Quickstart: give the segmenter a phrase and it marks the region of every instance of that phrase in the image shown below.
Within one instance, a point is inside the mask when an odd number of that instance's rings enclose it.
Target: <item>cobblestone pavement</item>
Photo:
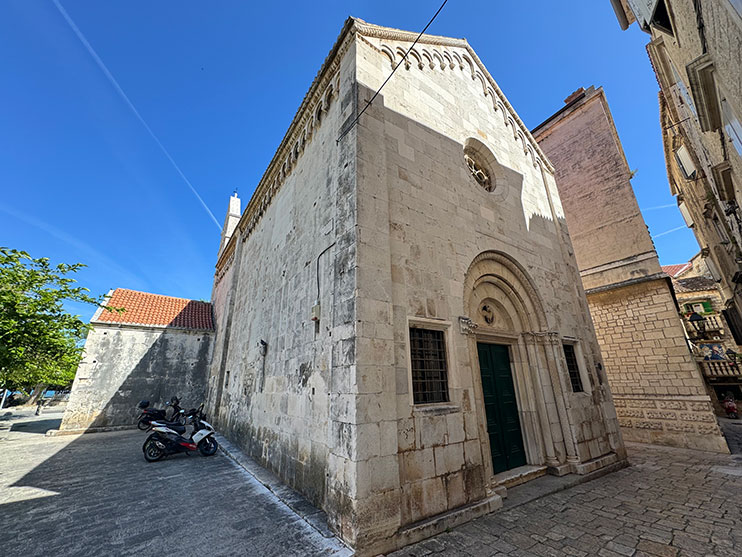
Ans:
[[[293,555],[346,555],[350,553],[334,539],[324,537],[274,497],[270,491],[226,457],[177,456],[149,465],[141,456],[142,432],[105,433],[75,437],[44,437],[43,432],[58,425],[61,414],[48,413],[38,418],[30,416],[16,421],[0,449],[0,555],[131,555],[135,554],[288,556]],[[393,557],[434,555],[457,556],[710,556],[742,555],[742,454],[725,455],[633,444],[629,446],[632,467],[510,509],[499,511],[394,553]],[[741,426],[722,424],[735,435]]]
[[[491,514],[392,554],[396,557],[437,554],[449,556],[593,556],[700,556],[715,555],[727,557],[742,555],[742,455],[719,455],[697,451],[632,444],[628,450],[633,466],[512,509]]]
[[[334,539],[324,537],[288,508],[260,483],[231,460],[220,453],[212,457],[178,455],[150,464],[143,459],[141,447],[146,434],[138,431],[92,434],[80,436],[44,437],[43,432],[58,425],[62,413],[47,413],[39,418],[14,419],[12,430],[0,444],[0,554],[32,556],[121,555],[258,555],[262,556],[349,555],[349,551]]]

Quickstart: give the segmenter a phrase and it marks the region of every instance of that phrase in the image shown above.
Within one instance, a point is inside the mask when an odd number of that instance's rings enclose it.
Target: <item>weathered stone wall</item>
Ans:
[[[626,440],[671,445],[724,452],[728,450],[717,424],[699,371],[687,346],[675,304],[666,281],[662,279],[589,295],[588,299],[604,357],[606,369],[623,435]]]
[[[355,60],[351,43],[349,52],[318,77],[284,142],[271,165],[218,262],[213,297],[218,342],[214,352],[209,381],[209,403],[219,428],[289,485],[305,494],[313,503],[327,510],[331,521],[347,515],[344,505],[353,480],[345,464],[349,453],[356,450],[355,440],[335,415],[353,403],[349,393],[354,386],[355,354],[355,131],[337,145],[338,133],[355,111]],[[314,303],[320,302],[319,322],[311,321]],[[263,191],[269,192],[269,203],[262,200]]]
[[[486,80],[462,40],[447,51],[452,66],[424,69],[418,65],[400,70],[347,136],[337,139],[390,72],[390,58],[382,50],[409,46],[414,36],[385,40],[398,32],[349,21],[359,33],[344,33],[318,76],[218,262],[213,297],[218,342],[211,368],[209,400],[220,428],[286,481],[327,511],[331,527],[362,554],[390,550],[412,537],[408,524],[475,502],[479,513],[497,508],[487,434],[476,348],[477,338],[459,327],[460,318],[477,312],[477,280],[489,272],[516,285],[524,299],[511,319],[503,344],[509,344],[529,462],[553,473],[585,473],[625,457],[610,394],[595,366],[601,359],[551,170],[504,97],[482,91]],[[450,403],[424,408],[411,404],[408,334],[410,320],[444,327],[447,340]],[[465,165],[463,148],[474,138],[497,154],[497,189],[491,194],[480,188]],[[563,339],[576,343],[585,392],[572,393],[561,346]],[[317,297],[320,304],[318,324],[309,319]],[[496,331],[479,320],[472,327]]]
[[[574,235],[574,244],[583,284],[588,293],[588,301],[605,362],[608,377],[625,437],[630,440],[696,447],[700,441],[684,433],[707,433],[709,420],[713,420],[700,372],[687,346],[684,329],[667,280],[663,277],[659,261],[630,184],[631,174],[603,90],[591,87],[534,130],[535,136],[555,166],[558,184],[570,230]],[[692,404],[694,411],[684,415],[686,420],[697,420],[692,424],[674,424],[669,421],[677,416],[625,408],[625,396],[635,396],[634,403],[652,405],[657,397],[685,397],[672,404]],[[705,445],[721,451],[726,447],[717,428]]]
[[[602,89],[594,90],[585,91],[585,97],[565,108],[534,130],[534,136],[555,166],[555,174],[584,288],[589,289],[660,273],[661,269],[652,241],[639,209],[630,181],[631,174]]]
[[[713,81],[709,87],[718,98],[712,102],[718,106],[724,97],[736,118],[742,118],[742,69],[738,62],[742,53],[742,18],[728,1],[704,0],[669,0],[667,4],[670,11],[674,36],[653,28],[648,51],[661,88],[660,109],[665,154],[672,193],[679,196],[693,221],[692,228],[699,244],[716,267],[725,304],[742,307],[742,296],[732,280],[739,267],[735,261],[742,245],[742,236],[735,220],[739,215],[726,202],[742,203],[739,176],[742,176],[742,156],[733,145],[723,125],[717,130],[704,131],[699,120],[699,98],[694,94],[687,66],[699,59],[713,64]],[[686,178],[678,167],[674,152],[682,145],[688,149],[699,174]],[[733,185],[727,192],[713,167],[729,164]]]
[[[104,428],[122,426],[134,426],[139,411],[136,406],[140,400],[148,399],[153,407],[162,407],[173,396],[178,396],[184,408],[195,407],[205,400],[205,388],[213,340],[213,332],[126,325],[94,324],[86,339],[84,356],[78,368],[60,429],[69,430]]]
[[[623,450],[608,388],[597,375],[595,364],[601,361],[553,176],[533,159],[533,144],[502,103],[495,111],[495,91],[486,94],[466,49],[450,47],[429,62],[412,54],[410,67],[400,69],[364,116],[359,127],[358,182],[358,362],[374,362],[366,369],[380,376],[365,403],[376,410],[357,422],[369,432],[357,468],[374,473],[358,475],[358,506],[385,516],[367,536],[388,534],[395,528],[484,498],[492,481],[476,349],[476,338],[462,334],[458,317],[471,315],[466,273],[477,256],[485,252],[508,254],[531,280],[546,317],[541,330],[553,331],[552,343],[526,347],[525,341],[513,342],[511,350],[524,434],[532,464],[565,462],[571,450],[576,464]],[[411,322],[445,329],[450,358],[449,405],[426,407],[412,405],[407,333]],[[381,84],[392,66],[389,53],[408,48],[408,43],[374,38],[359,41],[359,79],[362,103]],[[494,193],[485,191],[471,175],[464,162],[464,146],[472,137],[485,144],[505,169]],[[539,382],[537,367],[562,366],[561,337],[579,339],[586,393],[571,393],[564,368]],[[493,263],[492,271],[515,280],[511,268]],[[462,65],[443,62],[462,59]]]

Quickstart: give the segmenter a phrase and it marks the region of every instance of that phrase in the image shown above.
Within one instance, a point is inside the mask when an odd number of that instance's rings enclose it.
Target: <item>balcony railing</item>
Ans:
[[[724,327],[722,320],[718,315],[709,315],[704,317],[703,325],[705,332],[717,331],[723,329]],[[702,334],[697,331],[689,317],[685,315],[684,319],[685,325],[689,333],[695,335]]]
[[[723,360],[699,360],[698,363],[701,366],[704,376],[711,378],[730,377],[738,377],[742,376],[742,369],[739,364],[731,361]]]

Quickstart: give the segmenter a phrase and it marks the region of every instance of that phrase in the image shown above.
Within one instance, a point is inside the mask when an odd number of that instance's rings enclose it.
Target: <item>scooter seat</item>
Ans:
[[[180,434],[184,433],[186,429],[186,426],[181,424],[177,422],[168,422],[160,420],[155,421],[151,422],[152,427],[156,427],[159,425],[165,427],[174,431]]]

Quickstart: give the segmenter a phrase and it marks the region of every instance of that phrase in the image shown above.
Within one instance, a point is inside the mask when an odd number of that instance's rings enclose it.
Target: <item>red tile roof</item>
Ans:
[[[662,265],[662,270],[666,273],[671,277],[676,277],[683,272],[691,268],[692,266],[690,262],[682,264],[666,265]]]
[[[116,308],[124,308],[125,312],[119,313],[103,309],[98,315],[93,318],[92,322],[151,325],[178,328],[205,330],[214,330],[211,303],[142,292],[125,289],[116,289],[106,304]]]
[[[691,292],[714,290],[717,288],[716,282],[712,279],[705,277],[691,277],[687,278],[675,279],[673,282],[676,292],[684,293]]]

